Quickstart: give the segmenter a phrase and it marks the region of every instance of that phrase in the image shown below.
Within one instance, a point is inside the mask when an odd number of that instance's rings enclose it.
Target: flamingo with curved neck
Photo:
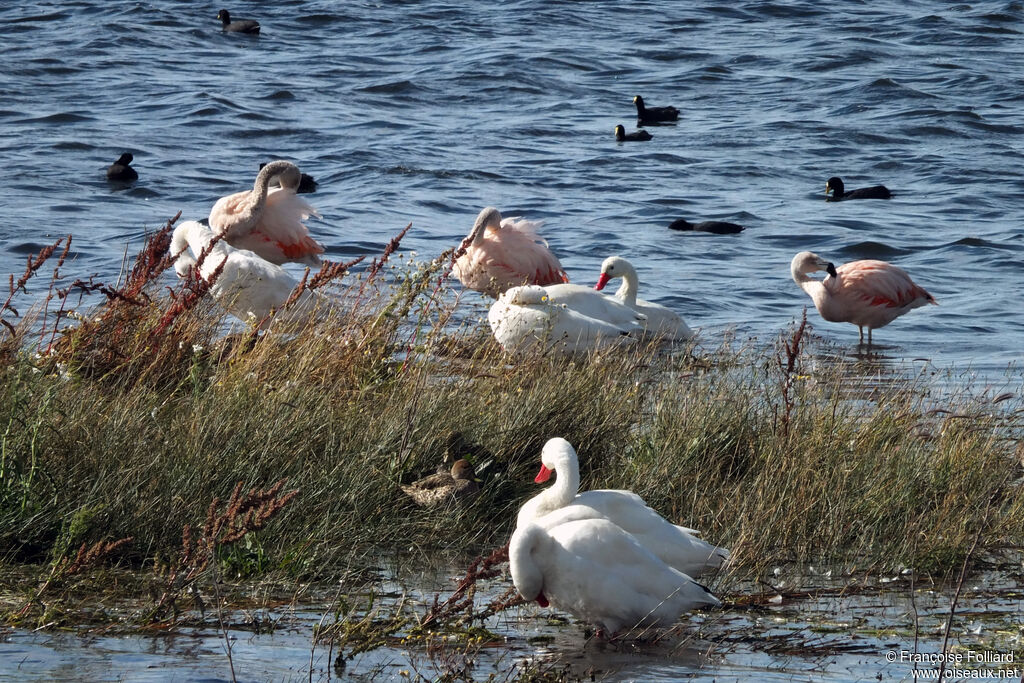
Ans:
[[[541,223],[524,220],[517,217],[503,218],[497,208],[487,206],[478,214],[472,230],[462,243],[463,252],[456,260],[453,272],[464,286],[496,298],[511,287],[523,285],[550,285],[569,281],[559,261],[550,250],[545,240],[536,233]]]
[[[280,160],[267,163],[258,173],[252,189],[223,197],[216,202],[209,215],[209,224],[216,234],[221,235],[231,246],[252,251],[274,264],[293,261],[319,267],[324,247],[312,239],[303,221],[312,216],[321,217],[317,210],[296,194],[301,178],[300,169],[290,162]],[[269,189],[273,177],[279,178],[280,187]]]
[[[864,327],[868,329],[868,346],[872,344],[872,330],[884,326],[913,309],[928,304],[938,304],[933,296],[915,283],[903,269],[886,262],[875,260],[857,260],[837,267],[813,252],[805,251],[795,255],[791,263],[791,274],[794,281],[809,295],[822,318],[831,322],[847,322],[857,325],[859,330],[859,343],[864,344]],[[828,275],[820,281],[810,277],[809,272],[825,271]]]
[[[632,535],[639,543],[672,568],[692,577],[719,568],[729,555],[729,551],[711,544],[697,537],[698,531],[670,523],[647,505],[641,497],[630,491],[618,490],[596,490],[578,493],[580,479],[577,453],[569,442],[561,438],[552,438],[543,447],[541,456],[542,464],[535,481],[541,483],[547,481],[553,472],[557,474],[555,483],[528,501],[521,507],[517,516],[517,528],[535,524],[549,530],[568,523],[589,519],[605,519]]]

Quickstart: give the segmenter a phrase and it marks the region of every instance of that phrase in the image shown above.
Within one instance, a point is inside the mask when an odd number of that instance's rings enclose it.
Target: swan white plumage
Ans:
[[[716,597],[688,576],[668,566],[642,545],[630,534],[608,520],[598,518],[570,522],[548,529],[533,523],[517,528],[512,536],[509,547],[509,562],[514,585],[523,598],[536,601],[542,606],[552,605],[599,627],[612,636],[624,628],[671,626],[681,614],[694,608],[720,605]]]
[[[555,304],[564,305],[578,313],[619,326],[645,325],[646,317],[641,313],[631,308],[622,301],[614,297],[606,295],[586,286],[574,284],[557,284],[544,287],[549,300]]]
[[[507,352],[516,353],[540,346],[545,348],[550,347],[567,352],[585,351],[608,346],[634,342],[637,334],[641,333],[640,318],[626,307],[612,302],[619,309],[613,310],[612,320],[593,317],[549,296],[549,289],[575,287],[598,297],[610,299],[585,287],[574,285],[557,285],[550,287],[528,285],[507,289],[489,309],[488,321],[496,339]]]
[[[325,251],[323,246],[312,239],[303,221],[312,216],[321,216],[308,202],[295,194],[301,181],[301,172],[293,163],[278,160],[268,163],[258,172],[253,189],[235,193],[221,198],[215,203],[209,215],[209,224],[215,233],[222,236],[233,247],[252,251],[276,265],[291,261],[313,266],[321,265],[320,255]],[[270,181],[275,177],[279,179],[280,187],[268,190]]]
[[[631,263],[622,257],[612,256],[604,260],[598,282],[594,289],[601,291],[610,280],[620,276],[623,281],[615,295],[616,298],[632,309],[646,316],[645,329],[650,334],[672,340],[690,340],[695,334],[677,313],[662,305],[638,299],[638,275]]]
[[[517,517],[517,528],[533,523],[549,530],[566,523],[587,519],[607,519],[635,537],[637,541],[674,569],[690,576],[696,576],[719,568],[729,555],[729,551],[696,537],[697,531],[672,524],[647,505],[641,497],[632,492],[623,490],[596,490],[578,493],[580,479],[577,452],[567,440],[555,437],[549,440],[542,449],[542,467],[535,480],[539,483],[546,482],[552,472],[558,473],[555,484],[529,500],[521,507]]]
[[[170,252],[175,259],[175,271],[182,278],[196,265],[198,256],[204,251],[209,250],[199,269],[202,279],[209,281],[214,272],[223,264],[221,271],[210,287],[210,292],[221,306],[234,316],[244,321],[250,318],[261,321],[273,310],[280,309],[290,297],[298,282],[282,268],[265,260],[252,251],[234,248],[222,240],[211,245],[215,236],[210,229],[195,221],[184,221],[173,230]],[[319,296],[305,289],[291,306],[274,317],[292,322],[306,321],[317,306]],[[263,323],[264,328],[269,325],[269,320]]]

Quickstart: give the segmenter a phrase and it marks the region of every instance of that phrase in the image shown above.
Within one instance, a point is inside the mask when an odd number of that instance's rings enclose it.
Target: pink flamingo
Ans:
[[[868,346],[872,343],[872,330],[884,326],[913,309],[928,304],[938,304],[933,296],[916,284],[904,270],[887,262],[875,260],[859,260],[836,267],[813,252],[805,251],[797,254],[792,260],[791,273],[794,280],[811,298],[821,317],[830,322],[849,322],[858,326],[860,335],[859,340],[863,344],[863,328],[868,327]],[[810,278],[808,273],[825,270],[829,274],[821,281]]]
[[[515,217],[502,219],[500,212],[495,207],[487,207],[480,212],[472,230],[462,243],[465,251],[455,262],[453,272],[464,286],[496,298],[510,287],[524,285],[539,285],[544,286],[569,282],[568,278],[559,261],[550,251],[545,240],[535,232],[540,224]]]
[[[312,216],[320,217],[319,213],[307,202],[295,194],[302,177],[298,167],[286,161],[275,161],[265,165],[256,177],[253,189],[236,193],[223,197],[216,202],[209,215],[209,223],[212,230],[223,237],[234,248],[251,250],[264,259],[276,265],[291,261],[318,267],[321,263],[320,254],[324,253],[324,247],[310,237],[308,230],[302,221]],[[270,180],[277,176],[282,187],[268,190]]]

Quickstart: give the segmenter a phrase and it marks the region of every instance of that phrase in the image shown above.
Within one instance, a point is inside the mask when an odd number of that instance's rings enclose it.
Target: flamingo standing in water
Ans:
[[[872,330],[884,326],[913,309],[928,304],[938,304],[933,296],[916,284],[904,270],[887,262],[875,260],[858,260],[836,267],[813,252],[805,251],[797,254],[790,263],[793,280],[811,297],[821,317],[830,322],[849,322],[859,327],[859,343],[864,343],[863,328],[868,328],[868,346],[872,343]],[[825,270],[828,275],[821,281],[810,278],[808,273]]]
[[[209,224],[215,233],[222,236],[234,248],[251,250],[268,261],[277,265],[291,261],[319,267],[324,247],[311,238],[303,220],[320,215],[309,203],[295,194],[301,180],[301,173],[295,165],[285,161],[274,161],[267,164],[259,171],[252,190],[247,190],[223,197],[216,202],[209,215]],[[278,177],[281,187],[268,189],[273,177]]]
[[[472,230],[462,244],[466,251],[455,261],[453,272],[464,286],[496,298],[509,288],[522,285],[551,285],[570,281],[558,259],[552,254],[545,241],[535,232],[540,224],[515,217],[503,218],[497,208],[487,207],[480,212]]]

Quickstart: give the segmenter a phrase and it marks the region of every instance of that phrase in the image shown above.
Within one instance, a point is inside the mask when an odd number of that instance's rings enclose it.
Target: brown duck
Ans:
[[[474,478],[475,474],[472,466],[467,459],[459,459],[453,464],[450,472],[441,472],[433,474],[410,484],[401,486],[402,490],[418,505],[424,507],[434,507],[451,498],[458,499],[473,497],[480,489]]]

